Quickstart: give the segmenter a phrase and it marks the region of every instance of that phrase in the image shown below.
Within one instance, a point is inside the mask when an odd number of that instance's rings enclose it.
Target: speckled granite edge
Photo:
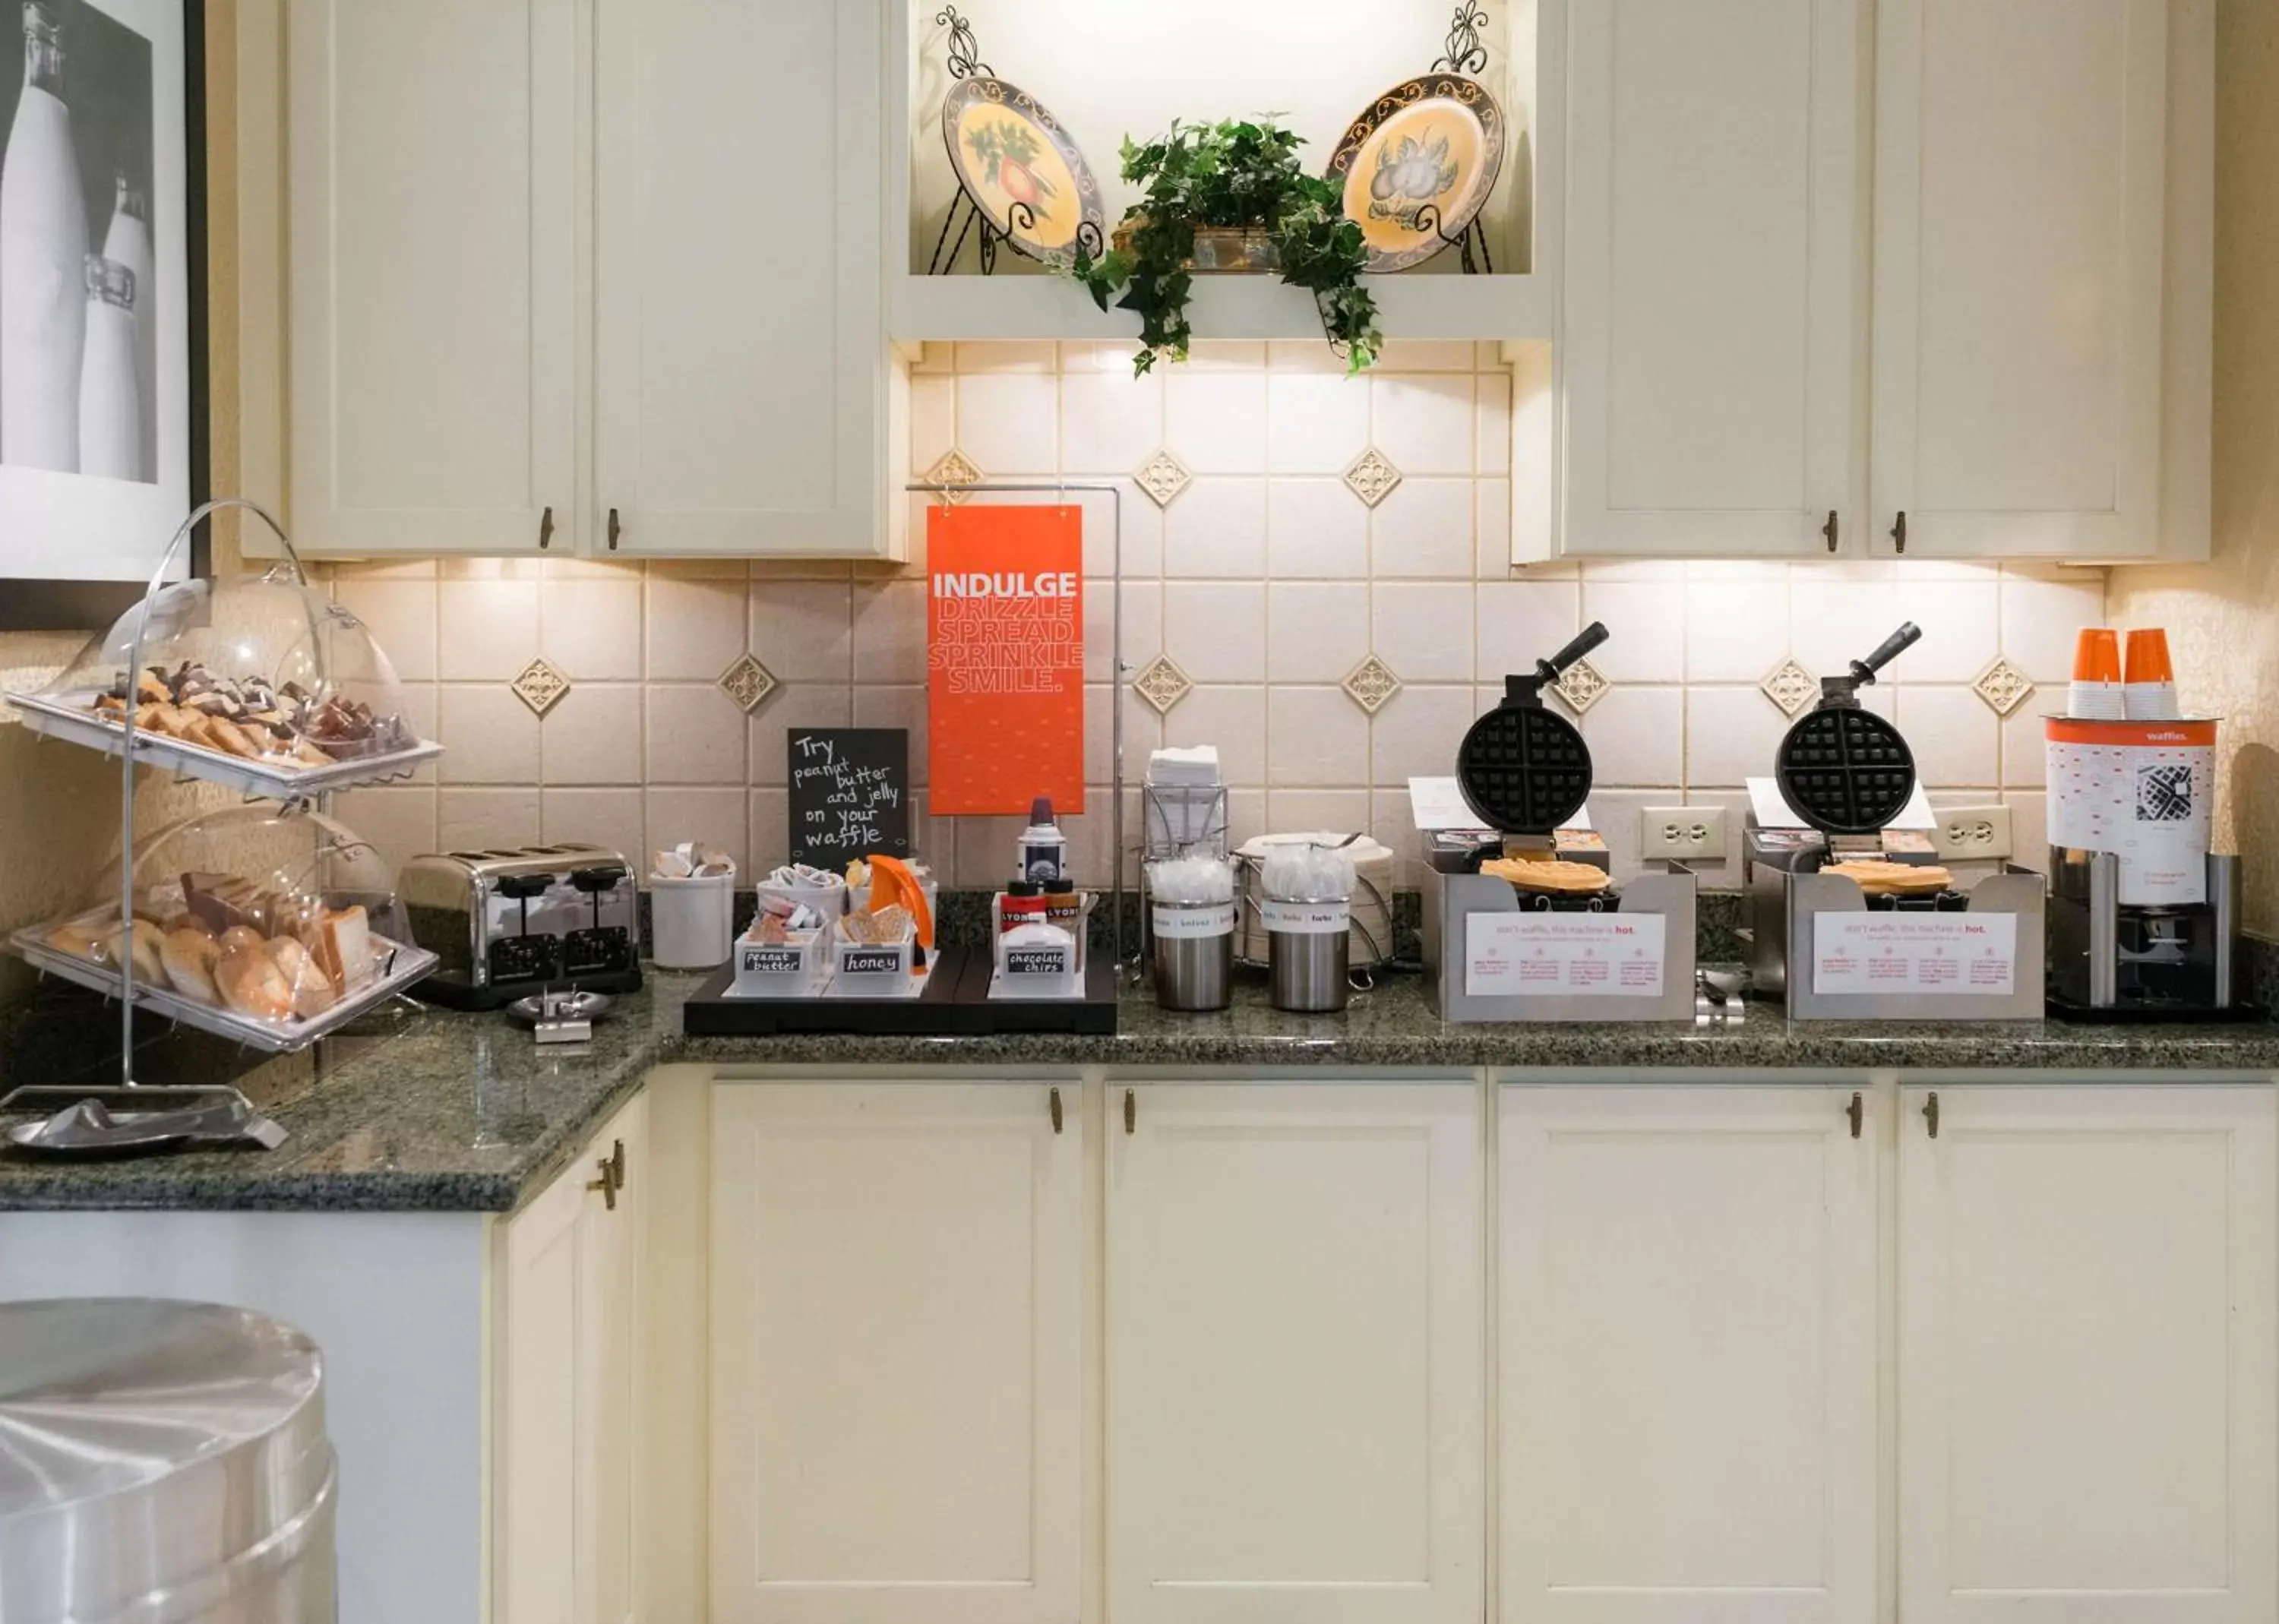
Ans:
[[[1203,1016],[1163,1013],[1141,993],[1126,997],[1116,1037],[687,1038],[680,1012],[698,977],[653,971],[648,989],[624,1000],[586,1046],[541,1049],[506,1016],[449,1014],[402,1004],[371,1015],[311,1054],[230,1071],[204,1070],[202,1081],[234,1077],[293,1135],[278,1153],[205,1152],[127,1162],[55,1164],[0,1153],[0,1211],[140,1208],[361,1212],[500,1212],[510,1210],[555,1176],[658,1066],[679,1063],[759,1069],[859,1068],[863,1076],[920,1076],[953,1067],[997,1074],[1064,1075],[1082,1066],[1175,1076],[1289,1067],[1460,1074],[1485,1069],[1592,1076],[1612,1072],[1805,1073],[2054,1071],[2279,1076],[2279,1025],[2096,1027],[2040,1022],[1906,1024],[1794,1023],[1760,1008],[1738,1029],[1665,1023],[1450,1026],[1440,1022],[1421,977],[1392,976],[1339,1016],[1291,1016],[1268,1007],[1259,977],[1245,976],[1231,1011]],[[176,1057],[171,1071],[191,1074],[211,1052],[160,1038],[146,1053]]]

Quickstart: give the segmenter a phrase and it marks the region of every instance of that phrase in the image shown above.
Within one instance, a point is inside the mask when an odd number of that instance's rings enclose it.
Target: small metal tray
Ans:
[[[440,961],[433,952],[373,938],[393,954],[385,974],[316,1017],[288,1023],[266,1023],[137,981],[134,1000],[138,1007],[266,1053],[293,1053],[305,1048],[408,988],[437,968]],[[47,946],[38,927],[16,931],[8,945],[33,967],[115,999],[122,980],[114,969]]]
[[[249,796],[290,802],[353,786],[404,778],[444,753],[441,744],[423,740],[411,749],[316,767],[296,768],[243,760],[164,735],[136,730],[135,760],[191,778],[227,786]],[[6,696],[30,731],[119,756],[124,751],[125,727],[96,713],[92,707],[96,694],[92,689],[82,694]]]

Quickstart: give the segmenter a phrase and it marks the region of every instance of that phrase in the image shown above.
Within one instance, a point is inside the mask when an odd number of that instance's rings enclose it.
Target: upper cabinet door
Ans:
[[[1875,547],[1910,555],[2097,558],[2150,555],[2159,551],[2168,14],[2166,0],[1882,0],[1878,39],[1873,466]]]
[[[2279,1614],[2279,1259],[2273,1093],[2267,1087],[2010,1086],[1907,1090],[1900,1121],[1898,1262],[1899,1616],[1915,1624],[2263,1624]]]
[[[573,0],[293,0],[287,15],[290,327],[290,526],[297,547],[334,553],[513,551],[568,546],[574,525],[576,38]]]
[[[1830,534],[1847,551],[1864,499],[1860,356],[1866,218],[1863,183],[1866,0],[1592,0],[1569,10],[1568,79],[1569,155],[1562,360],[1567,390],[1564,550],[1580,555],[1825,555]]]
[[[907,505],[886,488],[893,395],[884,312],[885,1],[599,0],[596,74],[596,548],[605,552],[886,556],[901,550],[891,517]]]
[[[1469,1084],[1387,1086],[1336,1083],[1322,1085],[1158,1084],[1112,1090],[1108,1202],[1108,1614],[1120,1624],[1476,1624],[1485,1615],[1482,1192],[1477,1092]]]
[[[1853,1137],[1850,1089],[1711,1087],[1502,1088],[1500,1092],[1500,1617],[1539,1624],[1849,1624],[1875,1615],[1876,1536],[1877,1143],[1866,1100]]]

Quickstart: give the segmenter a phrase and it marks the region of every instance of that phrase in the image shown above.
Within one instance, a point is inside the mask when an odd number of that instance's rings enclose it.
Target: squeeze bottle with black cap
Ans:
[[[1040,796],[1033,801],[1030,825],[1020,837],[1017,873],[1020,877],[1041,885],[1068,876],[1065,837],[1055,823],[1050,798]]]

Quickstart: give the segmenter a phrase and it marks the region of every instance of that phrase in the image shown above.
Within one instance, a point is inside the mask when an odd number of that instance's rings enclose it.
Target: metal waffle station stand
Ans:
[[[1776,755],[1774,798],[1790,816],[1777,820],[1753,809],[1744,832],[1744,868],[1748,923],[1743,931],[1753,991],[1784,1000],[1790,1018],[1866,1020],[2035,1019],[2043,1015],[2045,889],[2041,875],[2002,869],[1963,888],[1936,864],[1928,839],[1894,828],[1918,797],[1913,752],[1894,724],[1861,706],[1858,691],[1922,633],[1910,622],[1844,675],[1824,678],[1819,705],[1792,725]]]
[[[1577,727],[1546,705],[1544,694],[1568,667],[1608,639],[1605,625],[1595,623],[1531,673],[1508,677],[1505,701],[1474,724],[1460,747],[1456,780],[1464,801],[1489,838],[1435,839],[1424,898],[1423,953],[1444,1020],[1461,1023],[1691,1021],[1695,1007],[1696,878],[1681,866],[1612,885],[1603,847],[1586,854],[1561,848],[1557,832],[1572,826],[1592,788],[1592,756]]]

